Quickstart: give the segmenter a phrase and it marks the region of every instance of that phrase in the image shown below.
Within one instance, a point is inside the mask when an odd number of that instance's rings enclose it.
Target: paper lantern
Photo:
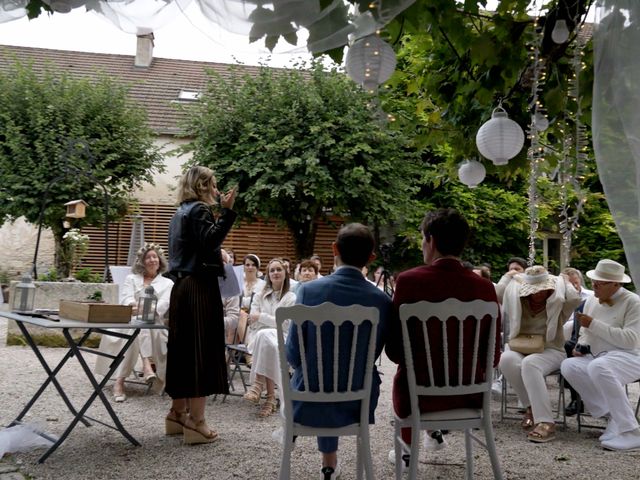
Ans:
[[[551,37],[554,43],[558,44],[562,44],[566,43],[568,39],[570,34],[566,21],[563,19],[558,19],[555,23],[554,27],[551,34]]]
[[[541,132],[545,130],[549,127],[549,121],[545,115],[539,112],[532,117],[532,122],[537,131]]]
[[[514,121],[509,119],[505,110],[500,106],[493,110],[492,118],[480,127],[476,136],[476,144],[479,151],[483,156],[490,160],[496,165],[506,165],[510,159],[516,156],[520,151],[524,144],[524,133],[521,127]]]
[[[458,175],[461,182],[471,188],[477,187],[484,179],[486,175],[486,170],[483,164],[475,160],[467,160],[461,164],[458,170]]]
[[[381,84],[387,81],[391,76],[395,70],[396,62],[396,57],[392,47],[383,40],[376,33],[362,38],[353,43],[346,54],[345,65],[346,71],[350,78],[368,90],[375,90]]]

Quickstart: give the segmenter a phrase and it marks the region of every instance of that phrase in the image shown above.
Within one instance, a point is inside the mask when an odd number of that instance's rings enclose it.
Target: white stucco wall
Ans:
[[[30,271],[37,237],[37,227],[26,222],[23,217],[12,223],[8,222],[0,225],[0,271],[7,271],[14,279],[21,273]],[[157,139],[154,144],[160,146],[165,156],[166,172],[158,175],[154,178],[155,185],[145,183],[140,191],[133,192],[133,196],[141,203],[175,204],[177,180],[181,174],[181,169],[188,156],[178,157],[167,155],[166,152],[170,151],[187,142],[186,140],[177,140],[172,137],[164,136]],[[47,271],[54,264],[54,245],[53,236],[48,228],[43,230],[38,256],[37,269],[39,274]]]

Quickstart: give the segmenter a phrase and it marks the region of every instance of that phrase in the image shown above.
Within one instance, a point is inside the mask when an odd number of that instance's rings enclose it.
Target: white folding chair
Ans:
[[[395,429],[396,479],[401,479],[402,472],[401,428],[412,427],[409,475],[410,480],[417,479],[417,471],[421,430],[463,430],[465,435],[466,465],[466,479],[473,479],[473,462],[472,439],[487,449],[495,478],[503,479],[496,450],[491,419],[491,389],[497,315],[498,317],[498,303],[479,300],[465,302],[450,298],[442,302],[434,303],[425,301],[401,305],[399,309],[412,414],[406,418],[395,417]],[[425,413],[419,413],[419,396],[441,396],[468,395],[482,393],[483,399],[481,408],[463,408]],[[414,356],[426,360],[425,383],[418,385],[414,368]],[[432,354],[433,349],[442,349],[442,361],[443,371],[434,371],[434,358]],[[486,444],[472,433],[472,428],[483,428]],[[437,329],[432,322],[428,331],[427,324],[429,320],[442,323]],[[473,349],[465,351],[464,345],[473,344]],[[454,328],[452,321],[457,323]]]
[[[375,352],[377,326],[379,321],[379,310],[374,307],[365,307],[361,305],[339,306],[326,302],[317,306],[308,306],[298,305],[276,309],[276,319],[280,365],[281,370],[282,398],[284,406],[284,446],[279,480],[288,480],[290,476],[290,459],[295,436],[338,436],[357,435],[357,478],[361,480],[363,467],[368,479],[374,479],[369,437],[369,410]],[[317,428],[294,423],[293,418],[293,401],[312,402],[335,402],[360,401],[360,417],[358,422],[339,428]],[[297,326],[297,332],[305,390],[300,391],[291,389],[287,359],[283,324],[289,320]],[[366,354],[366,365],[356,368],[355,350],[365,348],[356,341],[367,337]],[[333,326],[332,345],[323,344],[321,326],[327,322]],[[326,371],[323,354],[333,350],[332,369]],[[347,372],[339,371],[338,356],[349,359],[349,367]],[[317,342],[310,345],[305,336],[305,332],[315,328]],[[340,348],[340,335],[346,335],[350,346],[347,350]],[[317,355],[317,362],[314,366],[307,363],[307,352]],[[325,381],[332,381],[332,388],[325,390],[326,385]],[[353,328],[339,328],[350,324]],[[357,371],[362,372],[359,379]],[[341,408],[338,403],[334,408]],[[346,389],[344,384],[346,374]],[[312,380],[317,378],[317,384]]]

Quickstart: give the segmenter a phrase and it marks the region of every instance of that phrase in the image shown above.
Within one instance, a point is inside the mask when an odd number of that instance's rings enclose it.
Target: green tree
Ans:
[[[238,211],[247,218],[261,217],[278,219],[290,228],[299,257],[305,257],[312,253],[318,221],[332,214],[374,225],[385,225],[392,219],[402,218],[408,209],[418,166],[415,153],[408,148],[408,139],[399,131],[390,130],[372,98],[342,74],[335,71],[325,71],[318,62],[310,67],[283,71],[261,68],[255,76],[232,74],[229,78],[212,73],[200,103],[190,115],[187,132],[194,140],[186,149],[194,151],[190,164],[208,165],[217,173],[219,185],[226,187],[239,183]]]
[[[105,76],[93,81],[75,79],[46,67],[37,74],[32,66],[16,63],[0,72],[0,206],[0,220],[11,220],[23,216],[31,223],[38,224],[41,207],[45,206],[42,224],[52,230],[56,244],[56,267],[63,277],[69,274],[62,262],[61,251],[66,202],[83,198],[89,205],[86,218],[78,220],[74,226],[79,227],[83,224],[99,225],[104,222],[104,186],[110,202],[109,216],[112,220],[124,214],[127,200],[131,192],[153,178],[154,174],[164,169],[161,155],[153,143],[153,134],[146,124],[146,116],[143,110],[128,101],[126,88]]]

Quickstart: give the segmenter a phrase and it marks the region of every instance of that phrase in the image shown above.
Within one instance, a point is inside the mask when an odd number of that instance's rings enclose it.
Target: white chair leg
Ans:
[[[363,434],[359,434],[356,438],[356,476],[357,480],[362,480],[363,476],[363,444],[361,436]]]
[[[365,432],[361,434],[360,442],[361,450],[360,463],[364,465],[365,474],[366,480],[375,480],[375,478],[372,460],[370,442],[369,433],[367,424]]]
[[[470,429],[465,429],[464,434],[465,441],[466,463],[466,474],[465,478],[468,480],[473,480],[474,469],[473,462],[473,449]]]
[[[410,480],[416,480],[417,478],[418,463],[419,459],[420,445],[420,435],[421,431],[419,427],[417,429],[414,424],[412,428],[412,435],[411,433],[412,442],[410,452],[409,479]]]
[[[283,453],[281,463],[279,480],[289,480],[291,476],[290,475],[290,468],[291,454],[293,449],[293,445],[292,436],[286,432],[286,428],[283,434],[284,443],[283,448]]]
[[[503,476],[496,448],[493,430],[490,417],[485,417],[484,422],[483,428],[485,435],[485,440],[487,451],[489,455],[492,468],[493,474],[495,480],[502,480]]]
[[[402,448],[400,440],[401,440],[401,429],[398,425],[398,421],[396,419],[394,430],[394,438],[395,460],[395,476],[396,480],[401,480],[402,476]]]

